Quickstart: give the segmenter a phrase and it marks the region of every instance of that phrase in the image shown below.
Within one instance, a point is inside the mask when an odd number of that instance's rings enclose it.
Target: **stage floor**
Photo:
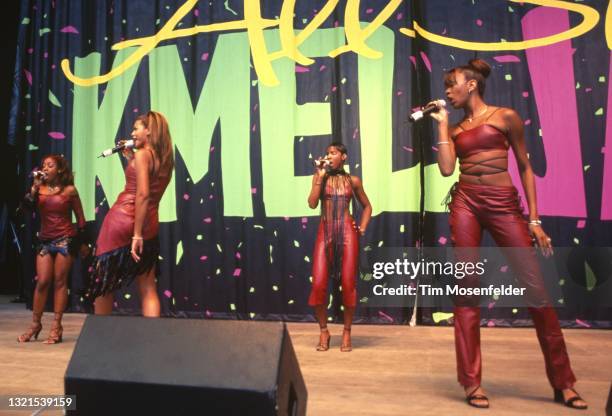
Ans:
[[[331,325],[332,340],[329,352],[316,352],[314,347],[318,340],[317,324],[289,323],[288,327],[308,391],[308,415],[318,416],[363,415],[470,415],[487,413],[470,407],[463,400],[462,391],[456,381],[452,328],[444,327],[381,325],[354,325],[353,330],[353,353],[339,352],[341,325]],[[552,401],[552,392],[546,380],[542,355],[533,329],[486,328],[482,330],[483,358],[483,381],[491,402],[490,415],[603,415],[612,379],[612,331],[598,330],[564,330],[572,364],[578,380],[577,388],[591,406],[586,412],[568,409]],[[63,376],[86,314],[66,314],[64,320],[64,342],[57,345],[42,344],[49,330],[53,314],[46,314],[43,319],[43,329],[37,342],[18,344],[15,339],[30,324],[31,314],[22,304],[10,304],[7,297],[0,297],[0,366],[1,381],[0,395],[22,394],[35,395],[63,394]],[[0,414],[24,415],[28,412],[10,412],[0,410]],[[62,414],[59,412],[43,411],[35,414]]]

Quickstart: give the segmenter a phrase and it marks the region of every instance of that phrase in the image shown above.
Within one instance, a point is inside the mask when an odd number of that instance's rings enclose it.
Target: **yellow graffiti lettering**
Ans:
[[[499,42],[478,42],[464,41],[459,39],[438,35],[428,31],[420,26],[416,21],[413,22],[414,30],[417,34],[429,41],[461,49],[484,51],[517,50],[521,50],[549,45],[574,38],[583,35],[592,29],[599,21],[599,13],[594,9],[585,5],[576,4],[558,0],[508,0],[515,3],[528,3],[542,6],[558,8],[578,13],[583,16],[583,21],[576,26],[566,31],[556,34],[540,38],[521,41]],[[407,34],[408,29],[401,29],[400,32]]]
[[[359,4],[360,0],[348,0],[345,11],[345,30],[347,41],[347,45],[342,46],[328,53],[330,57],[335,57],[345,52],[351,51],[369,58],[379,58],[383,55],[378,51],[376,51],[366,45],[365,40],[373,34],[391,15],[397,8],[401,4],[402,0],[391,0],[376,17],[372,22],[368,24],[362,29],[360,24],[359,15]]]
[[[612,0],[610,0],[607,10],[606,14],[605,31],[606,42],[609,49],[612,50],[612,24],[610,23],[612,18]]]

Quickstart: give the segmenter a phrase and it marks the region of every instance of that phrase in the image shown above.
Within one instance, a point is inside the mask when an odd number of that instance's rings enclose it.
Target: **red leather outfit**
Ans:
[[[159,203],[172,176],[161,176],[156,173],[150,175],[149,192],[149,198],[146,216],[143,223],[142,235],[144,242],[140,262],[134,262],[130,253],[135,220],[136,180],[135,160],[131,159],[125,169],[126,187],[119,195],[115,203],[105,217],[96,243],[95,254],[89,286],[85,296],[90,299],[109,293],[123,286],[130,284],[136,276],[147,272],[158,263],[159,243],[157,237],[159,226],[158,211]]]
[[[359,243],[359,235],[354,223],[353,217],[347,212],[353,193],[350,176],[345,173],[327,177],[321,199],[321,219],[318,229],[313,256],[313,274],[312,287],[308,302],[311,307],[327,303],[328,278],[331,273],[334,278],[340,278],[341,282],[343,303],[344,307],[355,307],[357,302],[356,281],[356,276],[358,269]]]
[[[38,194],[38,200],[37,204],[40,215],[41,226],[39,236],[39,240],[52,240],[64,237],[74,237],[77,233],[72,224],[72,211],[74,211],[78,221],[77,225],[80,230],[85,226],[85,220],[82,207],[77,197],[61,194],[48,195],[42,194]]]
[[[527,300],[538,338],[544,357],[547,376],[552,388],[561,389],[573,386],[575,380],[556,313],[548,299],[527,224],[522,214],[518,192],[514,186],[497,186],[474,184],[459,181],[451,191],[452,201],[449,206],[451,238],[454,246],[476,248],[480,246],[483,230],[487,230],[499,247],[524,247],[520,254],[509,255],[508,260],[521,286],[526,288]],[[466,297],[457,297],[455,301],[454,320],[458,378],[459,383],[464,386],[481,385],[480,310],[476,301]],[[494,150],[508,150],[507,137],[499,130],[487,123],[471,129],[460,132],[453,141],[462,166],[462,174],[479,176],[504,172],[504,168],[487,165],[491,158],[478,163],[466,163],[463,159],[480,152]],[[458,261],[476,261],[479,250],[456,250]],[[478,279],[467,277],[457,282],[467,287],[479,285]],[[469,172],[476,165],[489,167],[484,173]]]

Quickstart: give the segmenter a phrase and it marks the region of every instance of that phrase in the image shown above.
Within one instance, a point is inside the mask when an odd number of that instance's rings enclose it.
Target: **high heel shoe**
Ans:
[[[61,343],[62,341],[63,332],[63,328],[61,324],[54,324],[52,327],[48,337],[47,340],[43,341],[44,344],[54,344]]]
[[[468,394],[466,396],[466,403],[473,407],[485,409],[485,408],[489,408],[489,400],[487,396],[481,393],[475,393],[480,389],[480,385],[475,388]],[[479,400],[481,402],[475,402]]]
[[[38,322],[34,322],[27,332],[24,333],[17,338],[17,342],[21,343],[25,342],[29,342],[32,337],[36,340],[38,339],[39,333],[40,333],[42,329],[42,325],[40,321]]]
[[[576,395],[566,400],[564,399],[563,391],[558,389],[554,389],[554,401],[558,403],[562,403],[566,406],[571,408],[580,410],[584,410],[588,408],[588,406],[585,401],[581,397],[573,388],[569,389]],[[579,401],[579,400],[585,402],[585,405],[579,405],[574,402]]]
[[[340,347],[340,351],[343,352],[348,352],[352,351],[352,347],[350,339],[350,334],[351,328],[344,327],[343,332],[343,341]],[[344,343],[344,334],[347,333],[348,331],[349,337],[349,343],[347,344]]]
[[[320,338],[319,343],[316,348],[316,352],[317,351],[321,352],[329,350],[331,336],[326,326],[325,327],[321,327],[320,330],[321,334],[325,333],[329,334],[328,335],[326,342],[321,341],[321,335]]]

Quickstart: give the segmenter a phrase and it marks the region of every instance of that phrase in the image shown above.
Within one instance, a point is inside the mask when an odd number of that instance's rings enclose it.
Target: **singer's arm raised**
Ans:
[[[441,174],[446,177],[452,175],[454,172],[456,164],[456,154],[453,141],[451,138],[451,130],[448,124],[448,111],[444,108],[440,108],[439,112],[432,113],[429,115],[438,122],[438,164]]]

